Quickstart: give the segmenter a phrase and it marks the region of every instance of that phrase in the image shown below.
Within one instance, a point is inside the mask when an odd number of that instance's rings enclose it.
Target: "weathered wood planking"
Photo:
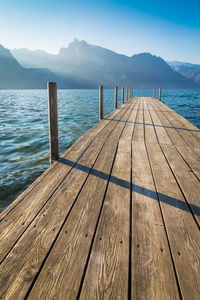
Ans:
[[[133,138],[132,145],[132,264],[131,289],[132,299],[147,299],[147,295],[151,295],[151,299],[179,299],[179,294],[174,273],[173,266],[168,245],[167,238],[165,233],[164,226],[152,175],[145,146],[144,132],[148,142],[152,143],[153,142],[157,143],[155,133],[150,131],[154,130],[153,126],[149,126],[151,123],[146,103],[144,103],[144,116],[140,116],[139,125],[134,129],[139,131],[136,134],[142,138],[136,141]],[[152,134],[152,139],[148,139],[148,134]],[[148,123],[148,126],[143,125]],[[168,266],[166,270],[165,266]]]
[[[52,251],[48,258],[45,266],[39,276],[37,286],[34,287],[29,298],[34,299],[38,294],[41,298],[50,297],[60,298],[65,297],[69,299],[74,299],[78,292],[88,255],[97,223],[98,217],[99,216],[111,169],[117,145],[120,135],[124,131],[125,122],[118,122],[110,137],[105,144],[82,190],[80,195],[77,200],[74,208],[66,222]],[[48,269],[52,267],[54,268],[54,277],[50,276]],[[126,111],[128,113],[119,120],[126,121],[128,116],[130,115],[130,111]],[[76,236],[76,242],[74,246],[74,236]],[[44,278],[48,278],[49,279],[44,282]],[[64,284],[67,279],[68,285]],[[45,288],[41,289],[45,283]],[[61,264],[58,262],[60,261],[64,262]]]
[[[138,299],[200,299],[200,240],[199,233],[200,211],[200,163],[199,158],[200,130],[161,102],[151,97],[135,97],[109,115],[81,138],[0,215],[0,273],[0,299]]]
[[[160,203],[168,237],[172,255],[174,261],[176,273],[178,278],[180,289],[185,299],[199,299],[200,283],[199,279],[200,274],[200,270],[199,266],[200,262],[200,241],[199,230],[193,216],[190,212],[188,205],[184,198],[180,189],[169,166],[169,162],[166,158],[164,154],[167,154],[166,148],[170,151],[174,146],[169,142],[169,138],[166,131],[159,130],[157,126],[160,122],[156,114],[153,110],[150,101],[149,106],[150,112],[154,126],[160,145],[152,144],[147,144],[147,148],[151,164]],[[178,161],[176,165],[182,172],[182,177],[187,174]],[[195,208],[198,209],[199,205]],[[198,202],[199,202],[199,198],[197,198]]]
[[[114,121],[110,121],[110,126],[107,126],[104,131],[99,133],[98,137],[93,141],[88,149],[78,161],[78,167],[76,164],[70,173],[70,176],[66,177],[61,183],[59,189],[56,190],[46,204],[33,220],[33,224],[29,227],[27,229],[13,251],[8,256],[7,260],[2,262],[2,267],[5,273],[10,272],[9,268],[15,268],[13,261],[17,263],[18,251],[23,252],[23,259],[18,262],[24,265],[23,271],[21,277],[26,277],[30,266],[26,255],[31,256],[33,260],[34,270],[32,270],[32,278],[33,280],[42,262],[57,234],[63,221],[74,202],[77,195],[88,175],[107,137],[118,122]],[[70,168],[73,164],[73,160],[63,158],[60,164]],[[18,297],[23,293],[27,293],[25,284],[22,289],[18,282],[17,285],[19,294]],[[24,253],[23,248],[26,240],[32,241],[32,245],[30,244]],[[37,260],[35,257],[35,262],[37,262],[38,266],[34,262],[34,255],[35,253],[33,243],[35,244],[35,248],[42,250],[37,253]],[[14,281],[11,275],[9,281],[4,284],[4,288]],[[15,281],[23,283],[19,275],[15,277]],[[40,204],[42,199],[40,198],[31,203],[34,204],[37,200]],[[40,235],[48,226],[45,235]],[[122,117],[126,112],[126,110],[121,110]],[[86,173],[80,166],[82,165],[87,171]],[[15,227],[12,231],[19,229],[20,226]],[[31,282],[32,281],[27,282],[27,290]],[[11,257],[11,264],[7,263]],[[8,243],[8,238],[3,240]],[[10,293],[10,297],[12,297],[12,290]],[[15,294],[16,296],[16,287],[14,289]],[[17,256],[13,255],[13,252],[17,254]],[[130,110],[127,111],[130,115]],[[24,261],[28,262],[25,264]],[[5,267],[3,267],[5,263]],[[13,276],[14,272],[12,272]]]

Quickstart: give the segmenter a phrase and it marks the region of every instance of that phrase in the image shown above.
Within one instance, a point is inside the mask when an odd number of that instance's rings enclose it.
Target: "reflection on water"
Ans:
[[[46,90],[29,90],[21,91],[0,91],[0,211],[10,203],[38,177],[49,165],[48,159],[49,155],[48,110],[47,94]],[[59,148],[61,154],[77,140],[77,139],[98,122],[98,90],[58,90],[58,106]],[[198,127],[200,127],[200,90],[163,90],[162,101],[167,105],[182,115]],[[104,110],[105,115],[114,110],[114,90],[104,90]],[[135,96],[152,96],[152,90],[133,90]],[[119,98],[121,98],[120,90],[119,92]],[[119,100],[119,106],[122,101]]]

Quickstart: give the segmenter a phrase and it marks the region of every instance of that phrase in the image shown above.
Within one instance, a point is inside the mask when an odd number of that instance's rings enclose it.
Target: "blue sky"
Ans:
[[[10,49],[17,48],[40,49],[53,53],[58,53],[60,48],[68,45],[75,37],[81,40],[85,40],[89,43],[108,48],[119,53],[122,53],[130,56],[136,53],[147,52],[160,56],[167,60],[175,60],[186,61],[200,64],[200,19],[199,15],[200,7],[200,1],[170,0],[166,1],[148,0],[122,0],[83,1],[77,0],[72,1],[54,0],[0,0],[0,43],[4,46]]]

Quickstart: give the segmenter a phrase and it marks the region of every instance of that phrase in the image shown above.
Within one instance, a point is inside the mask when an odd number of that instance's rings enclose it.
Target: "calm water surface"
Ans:
[[[48,109],[47,94],[46,90],[23,90],[15,91],[0,91],[0,211],[6,207],[40,175],[49,165],[49,144],[48,121]],[[59,141],[60,155],[89,129],[95,125],[98,121],[98,90],[58,90],[58,111]],[[162,101],[167,105],[176,111],[200,128],[200,90],[163,90]],[[114,110],[114,90],[104,90],[104,109],[105,115]],[[152,96],[152,90],[134,90],[134,95],[139,96]],[[120,99],[119,105],[122,103]],[[120,92],[119,97],[121,98]]]

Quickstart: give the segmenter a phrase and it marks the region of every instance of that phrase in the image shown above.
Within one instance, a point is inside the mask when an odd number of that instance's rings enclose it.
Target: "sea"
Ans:
[[[0,212],[4,209],[40,175],[49,167],[49,148],[48,107],[47,90],[0,90]],[[58,90],[58,123],[59,145],[59,153],[61,154],[67,150],[75,141],[98,122],[99,110],[99,98],[98,90],[72,90]],[[200,128],[200,90],[162,90],[162,102],[183,116],[199,128]],[[106,115],[114,110],[114,90],[104,89],[104,115]],[[133,90],[133,96],[152,96],[152,90]],[[118,105],[121,105],[121,94],[119,90],[119,97]]]

